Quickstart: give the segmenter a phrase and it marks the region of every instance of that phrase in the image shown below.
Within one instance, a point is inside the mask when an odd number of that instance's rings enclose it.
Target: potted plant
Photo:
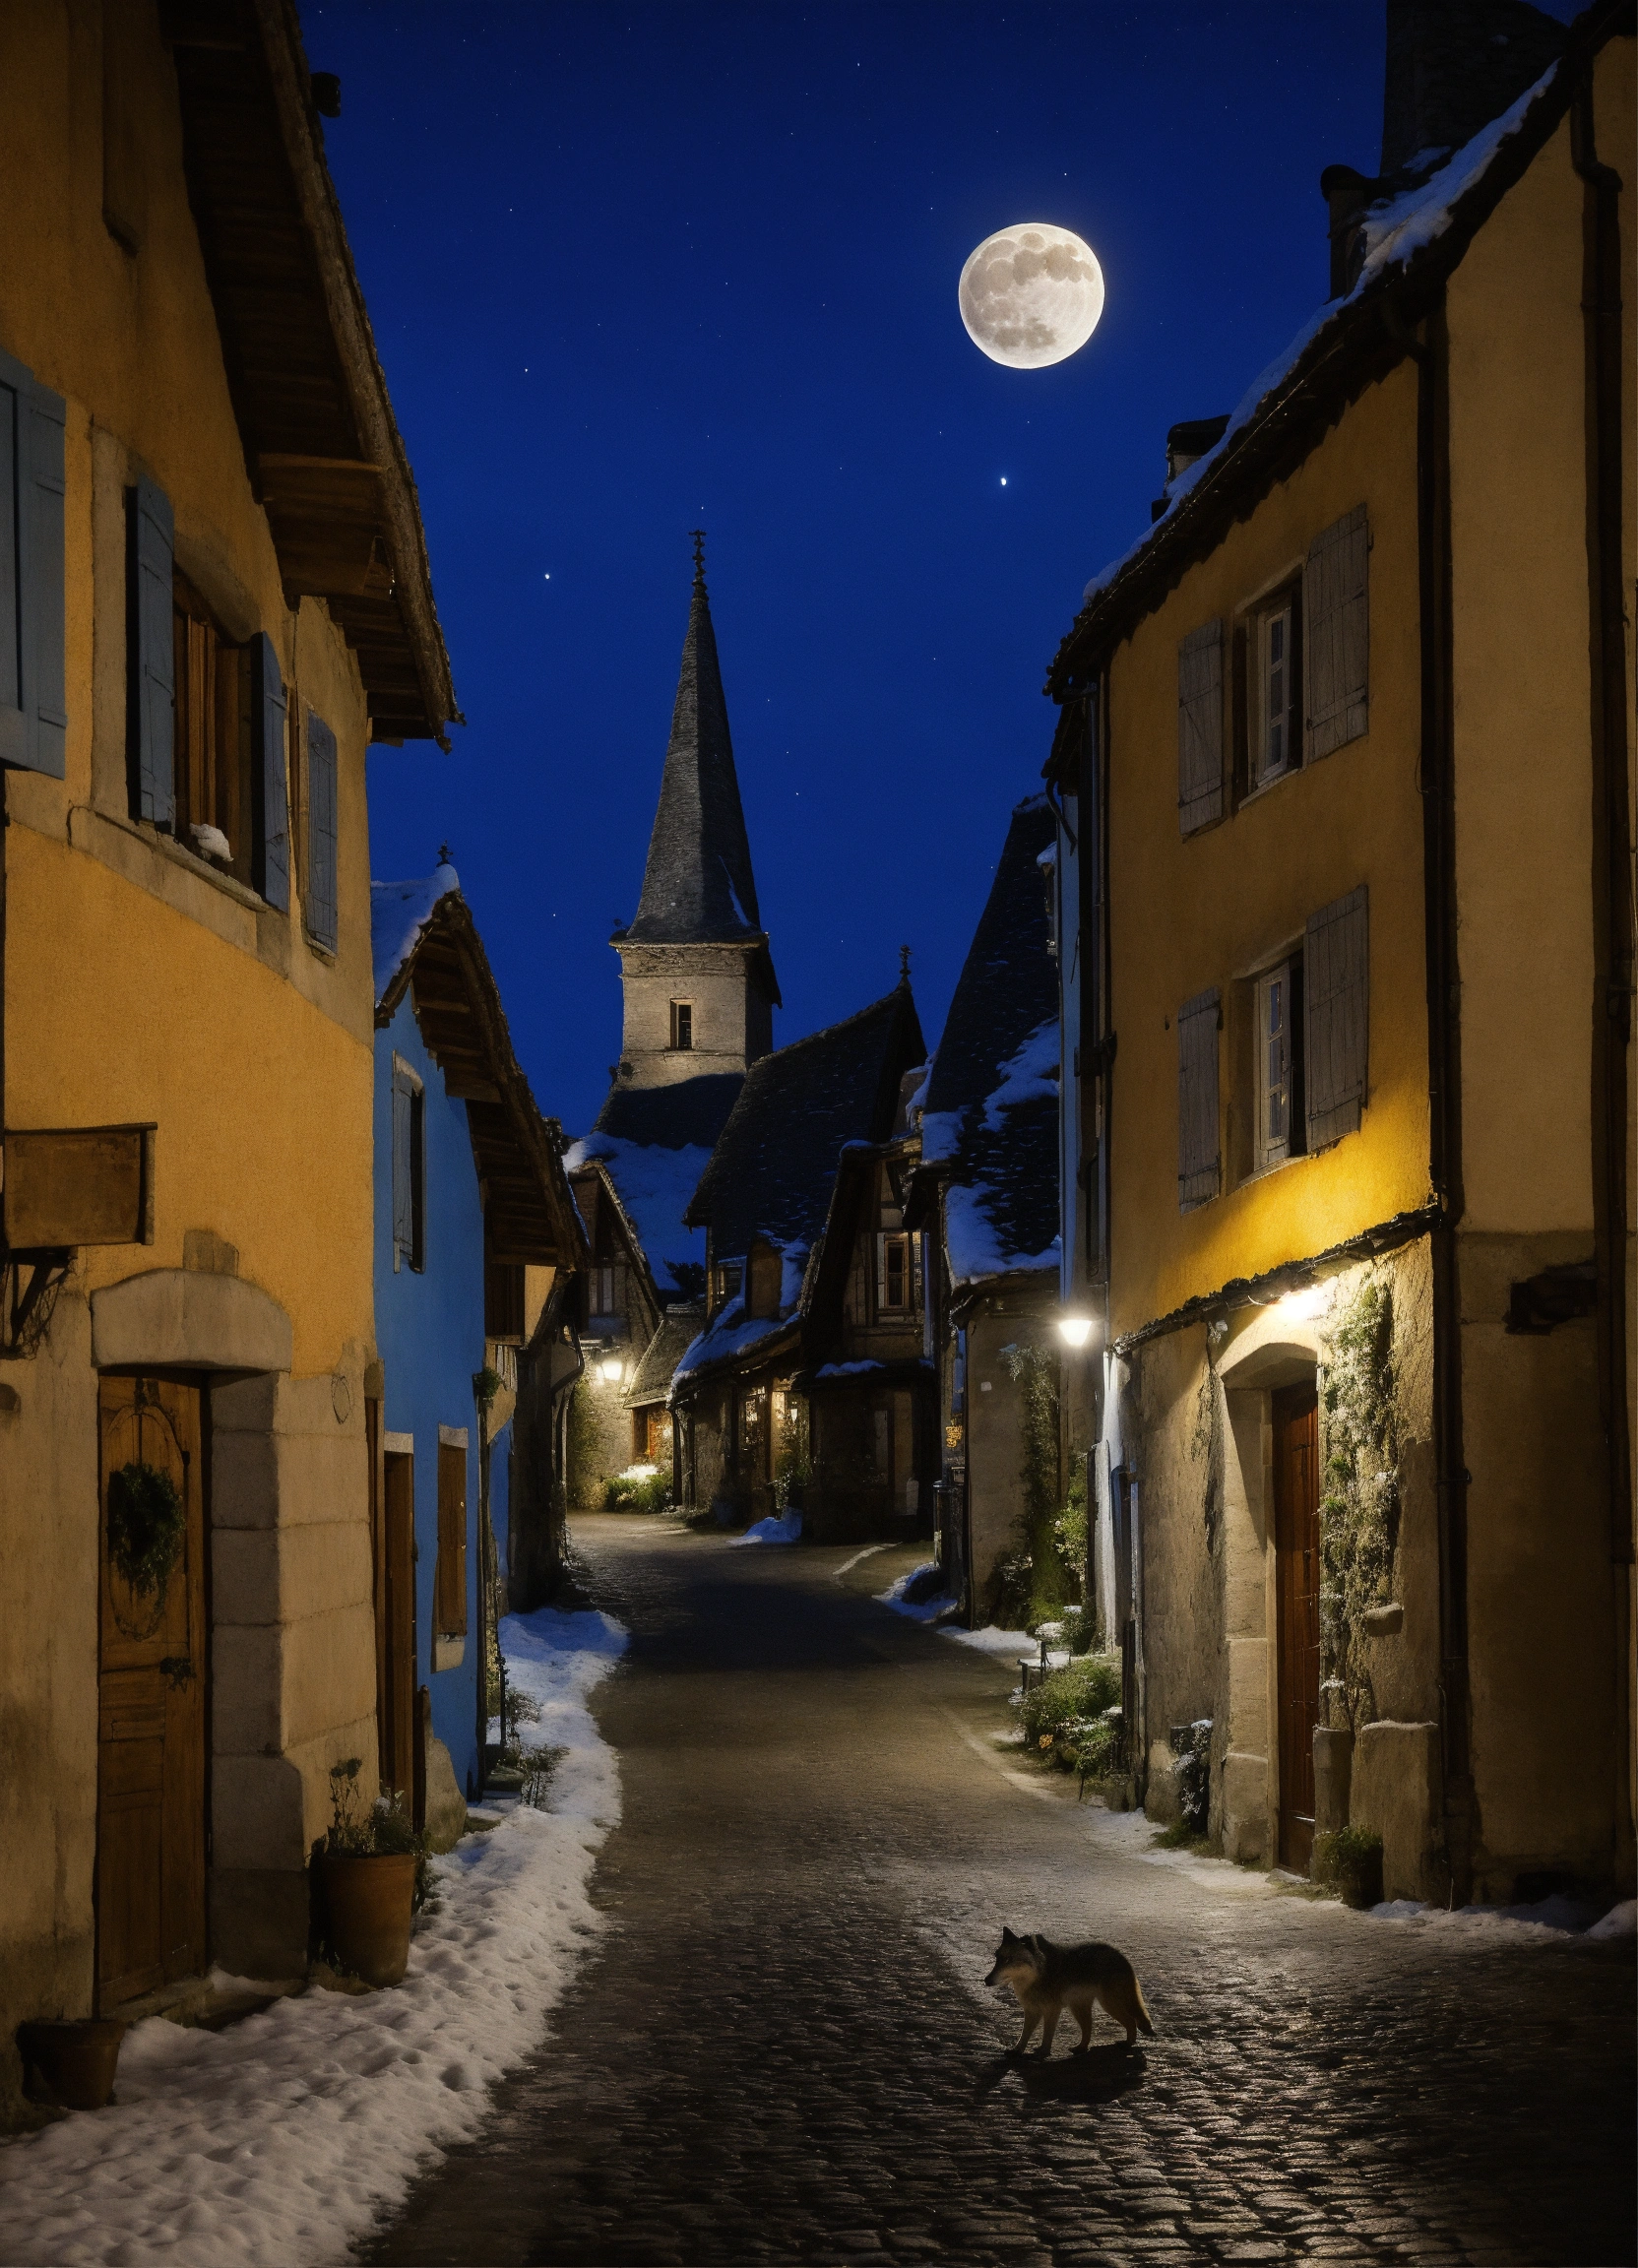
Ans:
[[[1315,1839],[1312,1877],[1317,1882],[1335,1881],[1345,1904],[1359,1911],[1371,1908],[1383,1901],[1383,1839],[1376,1829],[1362,1825],[1351,1825],[1331,1833],[1320,1833]]]
[[[367,1811],[362,1808],[357,1784],[362,1759],[353,1757],[331,1767],[333,1820],[322,1855],[330,1948],[338,1965],[373,1986],[398,1984],[406,1974],[413,1914],[426,1901],[431,1879],[424,1839],[413,1827],[400,1795],[380,1797]]]
[[[32,2020],[18,2027],[18,2047],[35,2093],[57,2107],[96,2110],[108,2105],[113,2089],[120,2046],[127,2026],[123,2019],[85,2019],[77,2020]]]

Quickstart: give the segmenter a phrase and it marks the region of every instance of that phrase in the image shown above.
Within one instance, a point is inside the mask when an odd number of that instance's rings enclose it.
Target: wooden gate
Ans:
[[[195,1382],[151,1375],[100,1379],[99,1711],[96,1873],[96,1995],[99,2011],[206,1968],[206,1634],[201,1390]],[[180,1500],[181,1534],[175,1557],[162,1581],[132,1584],[117,1563],[144,1535],[144,1508],[163,1507],[163,1488],[152,1476],[168,1478]],[[116,1498],[110,1550],[110,1480]]]
[[[1319,1632],[1320,1542],[1318,1508],[1317,1396],[1312,1385],[1276,1390],[1273,1399],[1275,1527],[1278,1617],[1278,1720],[1280,1797],[1279,1863],[1306,1875],[1310,1863],[1314,1826],[1313,1735],[1318,1719],[1320,1639]]]

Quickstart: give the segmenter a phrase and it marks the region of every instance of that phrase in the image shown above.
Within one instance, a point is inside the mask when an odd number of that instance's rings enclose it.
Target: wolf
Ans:
[[[1153,2038],[1154,2028],[1131,1961],[1111,1945],[1094,1941],[1063,1947],[1040,1935],[1018,1936],[1005,1927],[985,1984],[1010,1986],[1024,2009],[1024,2029],[1012,2052],[1023,2054],[1038,2024],[1044,2026],[1040,2057],[1049,2056],[1061,2010],[1067,2005],[1081,2027],[1081,2051],[1091,2046],[1093,2003],[1101,2003],[1111,2018],[1125,2029],[1127,2048],[1135,2045],[1138,2030]]]

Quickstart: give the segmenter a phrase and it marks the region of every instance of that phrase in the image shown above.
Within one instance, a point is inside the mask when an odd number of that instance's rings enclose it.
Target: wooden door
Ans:
[[[1273,1396],[1275,1528],[1277,1567],[1278,1723],[1280,1793],[1279,1863],[1305,1874],[1310,1862],[1314,1825],[1313,1736],[1318,1718],[1320,1544],[1318,1506],[1317,1401],[1312,1385],[1278,1390]]]
[[[105,1377],[100,1381],[99,1715],[96,1871],[96,1997],[100,2011],[206,1967],[206,1640],[201,1390],[197,1384],[169,1377]],[[110,1546],[110,1480],[126,1505],[154,1473],[169,1479],[182,1502],[181,1542],[165,1580],[145,1590],[127,1581]],[[128,1538],[131,1526],[116,1509],[115,1532]]]
[[[415,1661],[415,1559],[413,1455],[389,1450],[384,1455],[383,1509],[381,1558],[384,1576],[378,1631],[380,1773],[383,1785],[410,1796],[413,1778]]]

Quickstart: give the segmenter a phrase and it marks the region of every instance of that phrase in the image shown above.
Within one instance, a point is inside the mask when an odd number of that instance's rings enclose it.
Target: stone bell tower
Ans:
[[[761,924],[704,573],[703,535],[696,533],[694,581],[668,747],[637,914],[611,941],[621,958],[624,1001],[623,1040],[609,1104],[622,1093],[659,1089],[704,1078],[739,1077],[773,1045],[772,1011],[781,1001],[766,932]]]

